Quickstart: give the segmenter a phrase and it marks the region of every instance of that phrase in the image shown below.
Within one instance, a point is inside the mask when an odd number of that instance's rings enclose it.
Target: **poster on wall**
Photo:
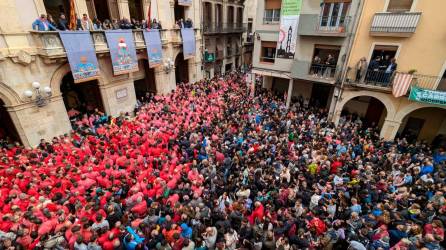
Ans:
[[[73,77],[75,83],[79,83],[96,79],[99,77],[99,72],[98,63],[95,50],[93,44],[89,31],[61,31],[60,36],[66,52],[70,66]]]
[[[278,58],[293,59],[294,57],[296,45],[297,35],[297,31],[299,20],[300,13],[301,9],[302,0],[283,0],[281,10],[281,18],[280,25],[279,38],[277,46],[277,54],[276,52]]]
[[[138,71],[138,63],[136,53],[135,44],[133,38],[133,34],[131,30],[106,30],[105,33],[110,53],[113,69],[114,75],[119,75],[128,73]]]
[[[152,29],[150,30],[145,30],[144,33],[144,38],[147,50],[148,59],[149,63],[149,67],[152,68],[159,66],[162,64],[162,45],[160,35],[160,33],[158,29]]]
[[[178,5],[189,6],[193,5],[192,4],[192,0],[178,0]]]
[[[196,50],[195,37],[195,33],[193,28],[183,28],[182,27],[181,32],[183,43],[183,50],[184,60],[186,60],[194,57],[195,55]]]

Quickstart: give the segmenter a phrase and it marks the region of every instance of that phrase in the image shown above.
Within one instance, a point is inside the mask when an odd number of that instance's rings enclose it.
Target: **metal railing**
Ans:
[[[349,24],[351,20],[351,16],[319,16],[317,25],[316,26],[316,30],[317,32],[338,33],[345,33]]]
[[[278,24],[280,21],[280,17],[264,17],[263,20],[263,24]]]
[[[275,58],[273,57],[260,57],[259,60],[260,58],[260,62],[274,63],[275,62]]]
[[[293,63],[291,70],[291,75],[293,78],[310,80],[313,81],[317,81],[330,83],[334,83],[335,80],[339,78],[341,71],[342,67],[335,64],[318,63],[307,61],[298,60],[296,59]]]
[[[327,79],[334,78],[336,74],[337,65],[335,63],[334,65],[330,64],[311,63],[310,66],[309,70],[308,75],[314,77],[325,78]]]
[[[395,77],[397,73],[403,73],[407,74],[407,72],[397,72],[387,73],[382,70],[374,70],[370,69],[363,71],[349,69],[348,76],[348,82],[355,84],[380,87],[386,88],[390,89],[395,83]],[[446,91],[446,78],[435,76],[419,74],[412,74],[412,78],[409,86],[416,86],[422,88],[431,90]]]
[[[244,32],[246,29],[247,25],[243,23],[207,23],[202,25],[202,29],[204,33],[204,34],[217,33],[223,33],[240,32]]]
[[[375,13],[371,26],[370,31],[373,32],[378,32],[399,33],[412,33],[416,30],[419,20],[421,16],[421,12],[405,12],[401,13]]]

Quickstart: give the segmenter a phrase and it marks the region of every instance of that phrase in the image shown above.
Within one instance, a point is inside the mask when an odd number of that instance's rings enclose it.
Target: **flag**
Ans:
[[[396,73],[393,82],[392,94],[397,98],[405,95],[407,92],[410,86],[413,79],[413,75],[412,74],[404,73]]]
[[[148,12],[147,15],[147,20],[148,18],[147,23],[147,29],[150,29],[151,27],[151,0],[149,2]]]
[[[77,26],[76,14],[75,9],[75,5],[74,1],[76,0],[70,0],[70,5],[69,22],[69,29],[72,30],[76,30]]]

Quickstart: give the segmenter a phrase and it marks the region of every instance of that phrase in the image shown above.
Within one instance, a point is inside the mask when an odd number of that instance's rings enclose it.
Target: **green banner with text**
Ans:
[[[410,95],[409,96],[409,100],[425,103],[440,105],[446,106],[446,92],[440,91],[436,91],[415,87],[411,87]]]

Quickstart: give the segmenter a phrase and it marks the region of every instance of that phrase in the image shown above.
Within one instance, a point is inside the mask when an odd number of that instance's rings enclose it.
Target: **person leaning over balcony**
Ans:
[[[57,29],[65,31],[63,30],[69,30],[68,23],[68,19],[67,21],[66,17],[64,13],[61,13],[59,17],[59,21],[57,27]]]
[[[184,23],[184,27],[187,28],[192,28],[193,26],[192,20],[189,18],[188,17]]]
[[[102,29],[105,30],[109,30],[113,29],[113,26],[109,19],[105,19],[103,23],[102,24]]]
[[[44,31],[54,31],[58,29],[50,23],[47,19],[45,14],[42,14],[41,16],[32,23],[32,26],[33,30]]]
[[[96,30],[102,30],[103,28],[102,29],[102,24],[100,20],[99,19],[95,17],[93,20],[93,29]]]
[[[384,83],[387,87],[388,86],[391,80],[391,78],[394,72],[396,71],[397,67],[396,59],[394,58],[393,57],[390,61],[390,63],[387,67],[384,74]]]
[[[111,26],[112,24],[112,29],[120,29],[120,25],[118,21],[115,19],[114,20],[113,18],[112,22]]]
[[[365,57],[362,57],[358,62],[355,67],[356,69],[356,82],[364,82],[368,67],[368,63]]]
[[[90,30],[94,30],[94,26],[92,21],[91,20],[87,15],[88,14],[83,14],[83,16],[81,20],[81,24],[82,30],[86,30],[86,31]]]

